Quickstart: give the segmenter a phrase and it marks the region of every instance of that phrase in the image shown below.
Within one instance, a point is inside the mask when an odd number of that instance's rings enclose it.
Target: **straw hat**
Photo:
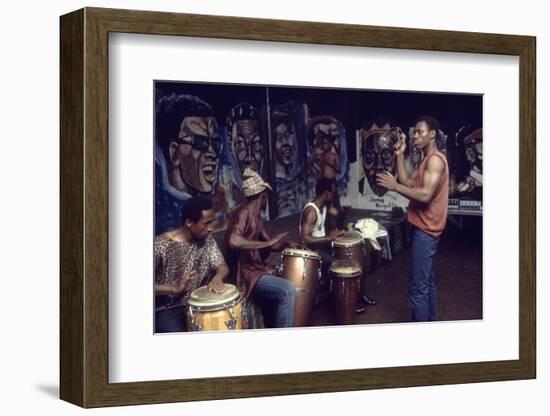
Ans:
[[[249,197],[260,193],[266,189],[272,190],[271,185],[263,180],[262,178],[257,172],[250,168],[246,168],[243,174],[244,179],[242,189],[245,197]]]

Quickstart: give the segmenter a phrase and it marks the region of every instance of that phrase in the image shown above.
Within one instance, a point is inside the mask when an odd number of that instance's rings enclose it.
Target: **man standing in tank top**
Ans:
[[[411,200],[407,210],[407,218],[412,227],[412,238],[410,268],[409,295],[413,321],[432,321],[437,319],[437,297],[433,267],[433,258],[436,252],[440,237],[445,227],[447,218],[449,175],[448,165],[445,155],[438,150],[437,143],[439,132],[439,124],[433,117],[423,116],[418,118],[414,133],[414,146],[419,150],[423,150],[424,157],[417,169],[410,173],[406,171],[404,154],[406,147],[406,140],[402,141],[396,145],[395,153],[397,157],[398,171],[397,179],[387,171],[378,175],[377,183],[391,191],[395,191]]]

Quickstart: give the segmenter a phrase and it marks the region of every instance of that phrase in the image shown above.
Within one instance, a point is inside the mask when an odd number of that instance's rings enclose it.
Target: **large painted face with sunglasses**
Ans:
[[[177,173],[179,177],[171,178],[172,185],[180,184],[180,190],[193,194],[201,193],[206,195],[212,193],[216,181],[218,164],[221,147],[221,140],[219,136],[217,122],[213,117],[190,116],[183,119],[180,126],[180,130],[177,139],[170,144],[170,159],[172,164],[178,168]]]

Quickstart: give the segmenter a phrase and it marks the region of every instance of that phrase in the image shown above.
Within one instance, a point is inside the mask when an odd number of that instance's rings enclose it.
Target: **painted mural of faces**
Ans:
[[[388,190],[376,184],[376,180],[377,174],[387,171],[393,174],[396,172],[396,158],[393,147],[388,145],[387,134],[391,128],[390,124],[385,124],[379,127],[375,122],[373,124],[360,130],[361,142],[361,155],[364,174],[373,192],[379,196],[383,196]]]
[[[319,122],[313,127],[314,131],[314,143],[315,153],[323,153],[330,151],[340,155],[342,139],[336,122],[330,122]]]
[[[169,147],[170,161],[173,167],[169,178],[171,185],[183,191],[193,194],[199,193],[208,194],[212,193],[216,181],[218,164],[221,147],[221,140],[218,133],[218,126],[216,120],[212,117],[189,116],[182,119],[176,142],[171,142]]]
[[[297,198],[296,191],[295,187],[290,184],[280,189],[277,190],[277,208],[279,217],[283,217],[292,214],[296,212],[297,202]]]
[[[230,149],[241,173],[242,174],[246,168],[250,168],[257,172],[261,172],[263,167],[264,153],[264,148],[261,137],[258,116],[256,109],[249,104],[241,103],[233,108],[228,119]]]
[[[482,128],[476,130],[471,133],[464,139],[464,143],[466,147],[466,156],[472,168],[473,169],[482,174],[483,150],[483,145]]]
[[[275,166],[276,177],[287,178],[297,162],[297,144],[295,130],[293,125],[288,117],[276,117],[274,127]]]
[[[343,127],[337,119],[331,116],[320,116],[312,119],[308,125],[308,132],[309,158],[311,174],[318,175],[321,169],[320,164],[320,156],[328,152],[336,154],[341,161],[344,136],[343,138]]]

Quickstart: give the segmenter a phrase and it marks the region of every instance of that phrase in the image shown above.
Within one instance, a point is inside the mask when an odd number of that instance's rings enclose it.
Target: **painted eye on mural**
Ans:
[[[276,140],[280,142],[287,141],[289,140],[291,136],[291,132],[287,131],[281,133],[277,133],[276,138]]]
[[[394,155],[394,154],[391,150],[385,149],[382,153],[382,157],[385,162],[391,161],[393,159]]]
[[[252,144],[254,151],[261,151],[262,149],[261,138],[257,135],[253,137]]]
[[[371,149],[366,149],[364,152],[364,157],[366,162],[369,163],[373,163],[375,160],[376,155],[375,154]]]
[[[184,136],[186,137],[178,138],[177,141],[181,143],[181,144],[193,146],[194,142],[194,137],[192,136]]]
[[[211,145],[215,153],[219,153],[221,146],[221,139],[218,137],[197,136],[199,135],[193,137],[193,147],[201,151],[208,151]]]
[[[246,143],[245,139],[241,136],[238,136],[235,142],[235,146],[234,144],[235,149],[237,152],[241,152],[245,150],[246,148]]]

